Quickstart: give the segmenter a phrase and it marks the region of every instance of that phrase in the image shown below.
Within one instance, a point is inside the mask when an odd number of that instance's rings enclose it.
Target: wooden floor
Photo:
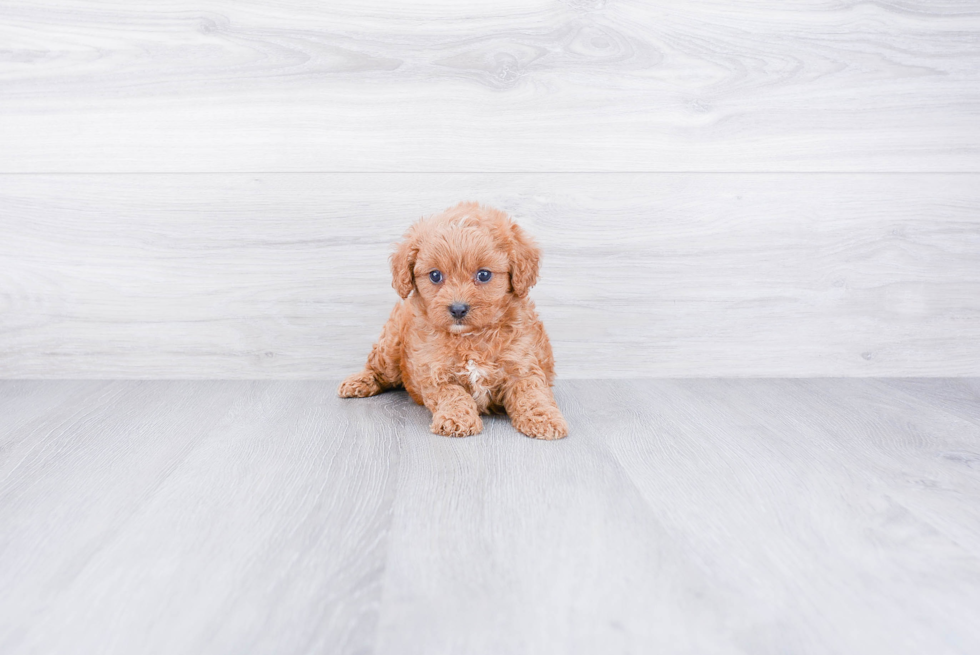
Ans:
[[[355,402],[335,398],[334,383],[318,381],[2,381],[0,389],[0,653],[851,653],[977,653],[980,644],[980,380],[790,380],[713,380],[562,381],[556,392],[573,430],[562,442],[538,442],[517,434],[503,417],[488,420],[484,434],[463,440],[430,435],[427,412],[398,392]]]

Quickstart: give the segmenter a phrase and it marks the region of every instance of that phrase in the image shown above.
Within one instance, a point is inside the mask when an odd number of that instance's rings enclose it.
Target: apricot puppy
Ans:
[[[517,431],[539,439],[558,439],[566,436],[569,430],[550,389],[554,376],[554,362],[549,339],[527,295],[538,277],[540,250],[521,228],[503,212],[474,203],[462,203],[440,214],[419,221],[409,229],[391,257],[393,286],[403,300],[395,306],[371,352],[364,370],[347,378],[337,390],[341,397],[365,397],[402,386],[417,403],[425,405],[432,413],[431,432],[452,437],[478,434],[482,429],[481,414],[506,411]]]

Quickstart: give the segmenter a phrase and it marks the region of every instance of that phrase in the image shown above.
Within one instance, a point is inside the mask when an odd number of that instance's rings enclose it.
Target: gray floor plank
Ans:
[[[463,440],[429,434],[428,413],[399,392],[361,401],[339,401],[324,382],[0,382],[0,421],[0,648],[5,652],[196,653],[815,653],[974,653],[980,646],[980,478],[980,424],[974,421],[976,380],[563,380],[556,393],[573,429],[564,442],[537,442],[515,432],[504,417],[487,418],[484,434]]]
[[[60,380],[35,381],[17,380],[0,380],[0,415],[4,429],[0,433],[0,472],[12,463],[14,444],[24,441],[30,446],[35,442],[31,430],[24,427],[33,422],[43,425],[50,423],[50,415],[60,407],[66,405],[77,407],[96,402],[99,394],[112,384],[107,381],[100,384],[94,384],[90,381]]]
[[[416,425],[405,437],[378,638],[378,653],[547,653],[680,652],[691,647],[702,652],[736,652],[719,632],[708,582],[687,555],[672,541],[603,444],[605,433],[584,423],[573,405],[579,398],[564,397],[575,436],[562,442],[540,442],[519,435],[504,418],[488,420],[485,432],[474,439],[452,440],[436,437],[425,431],[425,410],[411,411],[408,423]]]
[[[866,381],[730,381],[643,382],[625,390],[622,401],[599,416],[626,414],[627,425],[609,431],[611,448],[619,455],[646,498],[667,519],[678,538],[686,537],[690,550],[711,572],[715,586],[737,594],[732,637],[748,652],[967,652],[980,638],[972,618],[980,611],[980,550],[974,540],[962,540],[974,532],[978,491],[975,479],[960,475],[956,462],[944,462],[934,455],[949,442],[980,443],[980,430],[962,421],[924,422],[924,434],[909,428],[919,409],[892,406],[885,410],[848,400],[851,394],[868,395]],[[664,426],[658,449],[644,445],[650,424]],[[909,443],[922,439],[935,448],[901,456]],[[944,473],[947,489],[933,489],[919,483]],[[890,402],[889,394],[871,394],[876,401]]]
[[[331,383],[167,383],[134,384],[108,407],[92,409],[91,423],[67,420],[61,430],[72,441],[5,477],[0,498],[3,638],[0,647],[5,652],[201,653],[362,651],[372,643],[397,455],[392,437],[407,399],[395,395],[340,408]]]
[[[980,378],[955,378],[939,380],[925,378],[917,379],[889,378],[877,381],[878,383],[889,388],[899,390],[919,400],[928,402],[950,413],[980,425]],[[976,461],[980,465],[980,458]]]

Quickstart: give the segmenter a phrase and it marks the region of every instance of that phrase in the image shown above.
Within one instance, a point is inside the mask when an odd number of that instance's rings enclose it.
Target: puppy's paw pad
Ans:
[[[437,435],[456,437],[471,436],[482,432],[482,421],[479,416],[474,413],[473,415],[446,415],[440,414],[433,417],[433,421],[431,425],[431,431]]]
[[[338,396],[345,398],[366,397],[375,395],[380,393],[381,389],[373,375],[365,371],[350,376],[342,382],[338,389]]]
[[[534,411],[511,421],[517,430],[530,437],[545,440],[555,440],[565,438],[568,434],[568,425],[558,410]]]

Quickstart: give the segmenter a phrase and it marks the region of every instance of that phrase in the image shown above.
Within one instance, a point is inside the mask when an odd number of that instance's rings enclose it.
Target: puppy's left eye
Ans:
[[[485,269],[481,269],[476,273],[476,278],[479,282],[484,283],[489,282],[492,277],[492,272]]]

